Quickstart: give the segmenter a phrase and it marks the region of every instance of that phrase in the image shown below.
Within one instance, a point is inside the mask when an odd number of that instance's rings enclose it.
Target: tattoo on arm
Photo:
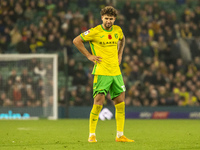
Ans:
[[[119,43],[118,47],[119,45],[118,50],[119,50],[118,53],[120,55],[122,55],[125,44],[125,35],[121,41],[119,41]]]

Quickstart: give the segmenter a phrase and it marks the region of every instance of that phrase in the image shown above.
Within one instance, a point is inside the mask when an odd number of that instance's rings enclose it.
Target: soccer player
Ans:
[[[89,135],[88,142],[97,142],[95,132],[100,112],[103,106],[104,100],[105,102],[105,97],[109,90],[111,98],[114,102],[116,110],[115,116],[116,120],[117,131],[116,142],[135,142],[127,138],[123,135],[125,116],[125,105],[124,101],[125,97],[125,87],[121,73],[119,65],[121,64],[122,56],[123,51],[125,43],[125,37],[123,34],[122,30],[118,25],[114,25],[117,15],[117,10],[111,6],[107,6],[100,11],[101,16],[102,24],[95,27],[81,34],[74,39],[73,42],[77,49],[91,61],[94,62],[94,67],[92,73],[94,75],[93,88],[93,94],[94,102],[93,107],[90,114],[89,125]],[[89,41],[92,52],[92,54],[85,48],[84,43]]]

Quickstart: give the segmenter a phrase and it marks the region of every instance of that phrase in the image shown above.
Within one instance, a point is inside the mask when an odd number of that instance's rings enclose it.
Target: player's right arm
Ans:
[[[88,58],[88,59],[96,64],[96,63],[100,63],[102,58],[99,56],[92,55],[89,51],[85,48],[83,39],[79,36],[81,35],[77,36],[78,37],[74,38],[73,43],[80,52]]]

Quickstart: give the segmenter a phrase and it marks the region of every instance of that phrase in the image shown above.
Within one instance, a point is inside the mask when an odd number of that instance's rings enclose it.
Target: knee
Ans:
[[[115,105],[121,103],[125,101],[125,92],[122,93],[117,97],[113,99],[114,101],[114,103]]]
[[[120,100],[115,100],[114,103],[116,105],[120,103],[124,102],[124,99],[118,99]]]
[[[103,105],[103,104],[105,100],[105,95],[103,94],[97,94],[95,98],[94,99],[94,104],[97,105]]]

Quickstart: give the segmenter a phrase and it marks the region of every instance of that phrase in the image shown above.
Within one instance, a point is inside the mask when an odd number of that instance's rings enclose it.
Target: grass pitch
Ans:
[[[48,120],[0,120],[0,150],[69,150],[200,150],[200,120],[129,120],[127,119],[125,123],[125,134],[127,137],[135,140],[135,143],[116,143],[115,140],[116,129],[115,124],[115,120],[105,121],[99,121],[98,124],[96,133],[98,142],[96,143],[87,143],[88,135],[88,119],[67,119],[65,120],[50,121]]]

